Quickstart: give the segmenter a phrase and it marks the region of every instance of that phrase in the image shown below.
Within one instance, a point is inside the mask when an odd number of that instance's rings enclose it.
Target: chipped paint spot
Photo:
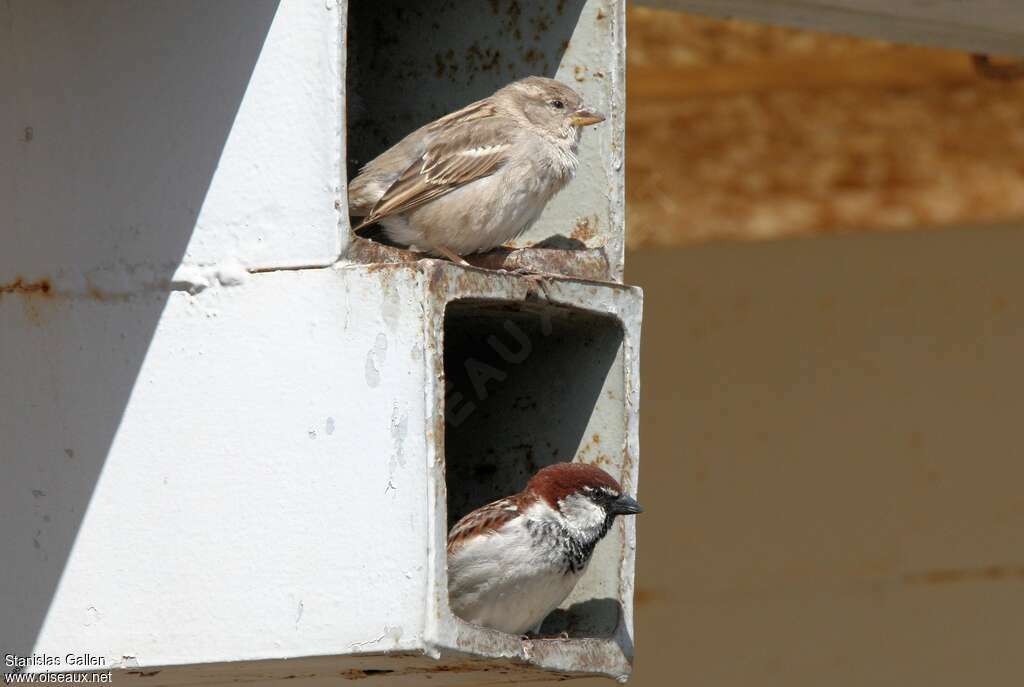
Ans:
[[[248,279],[249,275],[247,267],[242,263],[236,259],[227,259],[215,265],[210,271],[220,285],[226,287],[238,286],[244,283]]]
[[[397,333],[399,323],[403,315],[403,309],[400,295],[396,292],[389,289],[382,289],[381,294],[382,299],[381,316],[389,331],[393,335]]]
[[[408,434],[408,414],[400,410],[396,402],[393,406],[390,424],[393,446],[392,454],[389,460],[389,474],[393,476],[397,467],[406,467],[406,461],[404,453],[405,448],[404,444]]]
[[[387,338],[385,334],[379,333],[376,338],[374,346],[367,354],[365,369],[365,378],[368,385],[372,388],[376,388],[380,383],[380,372],[386,360],[387,346]]]
[[[83,624],[87,627],[94,625],[102,619],[102,615],[94,605],[90,605],[85,609],[86,619]]]

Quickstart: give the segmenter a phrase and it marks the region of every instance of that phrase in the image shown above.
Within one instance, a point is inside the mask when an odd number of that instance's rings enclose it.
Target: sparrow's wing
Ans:
[[[356,229],[378,221],[384,217],[409,211],[469,183],[495,173],[508,159],[513,146],[512,131],[507,121],[491,117],[451,121],[434,136],[423,152],[388,189]],[[431,126],[440,125],[440,121]]]
[[[468,537],[499,529],[505,524],[521,515],[520,501],[518,495],[498,500],[475,510],[466,515],[455,524],[449,533],[447,545],[447,550],[450,555],[461,546]]]
[[[416,130],[363,166],[358,175],[348,183],[349,214],[359,217],[369,216],[386,191],[407,171],[411,164],[421,160],[428,144],[444,130],[459,125],[493,116],[496,110],[488,98],[470,104]]]

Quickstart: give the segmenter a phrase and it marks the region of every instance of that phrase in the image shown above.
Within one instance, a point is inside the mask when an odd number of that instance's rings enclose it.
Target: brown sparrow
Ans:
[[[363,167],[348,189],[350,214],[362,218],[355,231],[379,222],[388,240],[464,263],[461,256],[489,250],[522,234],[532,226],[549,200],[573,178],[578,166],[577,148],[583,126],[602,122],[605,116],[584,106],[581,96],[563,83],[534,75],[507,85],[490,96],[419,128]]]
[[[644,510],[637,501],[625,494],[617,481],[600,468],[580,463],[558,463],[539,470],[521,493],[488,504],[464,516],[450,531],[447,545],[449,601],[452,611],[461,618],[475,624],[514,634],[537,632],[545,617],[566,598],[584,573],[596,545],[608,531],[616,516],[640,513]]]

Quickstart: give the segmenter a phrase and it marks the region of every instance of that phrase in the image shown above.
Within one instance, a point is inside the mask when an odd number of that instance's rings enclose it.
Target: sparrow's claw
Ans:
[[[570,637],[567,631],[563,631],[556,634],[548,635],[537,633],[529,633],[521,634],[519,638],[523,641],[542,640],[551,640],[555,639],[560,640],[568,640]]]
[[[552,299],[548,284],[548,277],[553,275],[549,275],[545,273],[533,271],[523,267],[518,267],[509,272],[523,277],[529,282],[528,291],[528,297],[536,294],[538,290],[542,293],[544,298],[550,302]]]
[[[436,251],[454,263],[466,267],[472,266],[468,262],[452,250],[442,246],[437,246]]]

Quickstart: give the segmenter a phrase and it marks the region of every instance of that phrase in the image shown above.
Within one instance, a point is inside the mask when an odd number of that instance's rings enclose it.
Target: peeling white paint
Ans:
[[[386,362],[387,349],[388,345],[386,335],[379,333],[376,338],[373,346],[368,352],[366,356],[365,371],[365,377],[367,385],[373,388],[377,387],[380,383],[381,375],[381,370]]]

